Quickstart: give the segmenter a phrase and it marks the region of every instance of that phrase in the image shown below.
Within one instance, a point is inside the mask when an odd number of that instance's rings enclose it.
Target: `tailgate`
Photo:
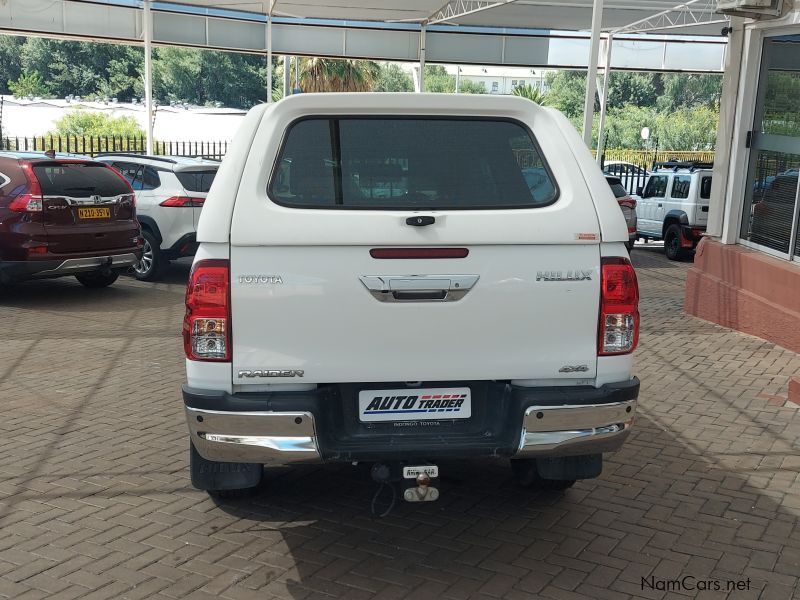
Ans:
[[[134,196],[130,188],[121,177],[105,164],[75,161],[71,162],[41,162],[34,165],[33,169],[42,191],[44,202],[44,225],[49,251],[55,254],[101,252],[133,247],[136,228]]]
[[[230,236],[233,382],[243,387],[279,383],[394,382],[514,379],[558,380],[595,377],[601,231],[591,193],[618,212],[611,190],[597,171],[597,190],[590,193],[570,144],[556,121],[537,108],[537,126],[502,117],[328,117],[265,119],[242,175],[232,219]],[[509,103],[527,115],[532,103]],[[279,113],[293,104],[285,103],[270,110]],[[437,103],[452,100],[433,97],[423,101]],[[586,164],[597,169],[586,151]],[[616,211],[614,224],[623,225]],[[260,155],[256,148],[271,149]]]
[[[471,247],[468,258],[431,260],[375,260],[367,247],[349,246],[309,247],[232,247],[233,361],[234,382],[241,385],[275,383],[261,373],[240,375],[240,371],[303,371],[303,383],[573,378],[595,376],[599,278],[599,249],[597,245],[553,246],[493,246]],[[381,277],[400,292],[387,291],[388,302],[375,297],[361,279],[365,277]],[[436,289],[466,287],[474,276],[478,278],[464,296],[453,301],[431,299]],[[417,299],[409,288],[421,274],[430,276],[428,299]],[[554,281],[560,271],[560,278],[583,278],[571,281]]]

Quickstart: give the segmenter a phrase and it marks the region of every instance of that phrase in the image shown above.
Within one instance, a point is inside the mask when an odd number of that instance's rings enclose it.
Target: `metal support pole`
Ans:
[[[291,57],[285,54],[283,61],[283,96],[286,97],[291,94]]]
[[[594,107],[596,91],[596,81],[598,68],[599,52],[604,0],[594,0],[591,40],[587,79],[584,113],[584,118],[583,135],[586,145],[591,148],[592,144],[592,128],[594,113]]]
[[[609,33],[606,38],[606,46],[604,72],[604,82],[601,97],[601,108],[598,135],[597,157],[596,158],[598,164],[602,164],[602,158],[605,147],[605,130],[610,83],[611,67],[611,61],[613,42],[613,34]]]
[[[455,92],[456,94],[460,93],[460,78],[461,70],[460,65],[457,65],[455,84]]]
[[[150,9],[150,0],[143,0],[143,4],[142,25],[144,37],[144,80],[145,104],[147,124],[146,131],[146,154],[153,154],[154,148],[153,121],[152,72],[152,17]]]
[[[425,54],[426,38],[426,29],[427,25],[423,23],[420,33],[419,42],[420,40],[419,49],[419,87],[418,92],[424,92],[425,70],[425,62],[426,58]]]
[[[267,55],[267,103],[272,103],[273,99],[272,94],[272,82],[273,78],[272,59],[272,16],[274,5],[274,0],[270,0],[270,8],[267,17],[266,37]]]

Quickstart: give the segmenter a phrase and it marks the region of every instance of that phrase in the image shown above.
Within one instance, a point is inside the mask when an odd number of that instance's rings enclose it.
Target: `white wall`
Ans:
[[[164,106],[157,109],[155,120],[154,134],[156,139],[162,141],[230,141],[239,125],[246,112],[234,109],[199,108],[185,109]],[[10,96],[4,96],[2,127],[2,137],[29,137],[45,135],[55,127],[55,122],[69,112],[76,109],[75,104],[60,100],[51,100],[31,101],[15,99]],[[92,102],[83,104],[84,109],[103,113],[114,117],[132,116],[144,130],[146,126],[146,115],[143,106],[130,104],[106,104]]]

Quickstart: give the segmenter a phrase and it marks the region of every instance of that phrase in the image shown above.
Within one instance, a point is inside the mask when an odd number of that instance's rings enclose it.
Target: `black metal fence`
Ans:
[[[42,151],[53,150],[58,153],[71,153],[95,157],[100,153],[118,152],[146,154],[146,139],[142,136],[137,137],[115,136],[36,136],[34,137],[8,137],[0,138],[0,151]],[[222,159],[227,151],[228,141],[154,141],[154,155],[185,156]]]

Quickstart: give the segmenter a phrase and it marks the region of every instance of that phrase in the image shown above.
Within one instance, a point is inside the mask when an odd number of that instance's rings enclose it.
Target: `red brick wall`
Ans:
[[[693,267],[688,271],[684,305],[686,312],[721,325],[763,338],[796,352],[800,352],[800,264],[771,257],[763,253],[735,245],[725,245],[706,237],[698,247]]]

